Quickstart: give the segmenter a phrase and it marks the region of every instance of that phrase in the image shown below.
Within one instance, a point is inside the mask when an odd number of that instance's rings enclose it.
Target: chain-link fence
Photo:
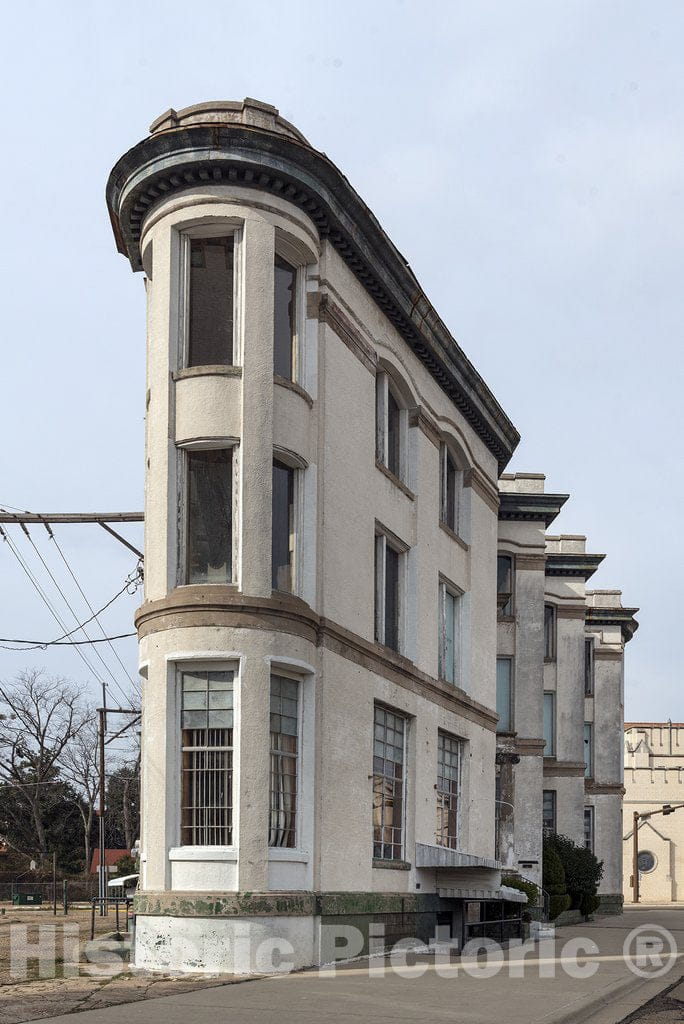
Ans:
[[[35,895],[41,897],[44,904],[51,903],[56,899],[59,906],[63,905],[65,897],[68,904],[83,902],[89,902],[97,893],[98,881],[96,876],[88,878],[57,880],[55,884],[51,881],[0,881],[0,902],[13,902],[16,896],[20,898]]]

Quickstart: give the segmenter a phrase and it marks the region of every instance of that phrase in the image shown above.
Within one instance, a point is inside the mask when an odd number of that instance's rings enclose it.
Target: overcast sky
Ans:
[[[572,494],[553,532],[586,533],[589,550],[608,554],[590,585],[622,588],[624,604],[639,607],[640,628],[627,653],[627,719],[684,719],[675,644],[682,620],[673,590],[682,570],[677,529],[682,501],[682,251],[684,144],[682,63],[684,3],[592,0],[296,3],[69,2],[16,4],[6,10],[0,44],[2,85],[2,319],[0,505],[35,510],[142,510],[145,317],[143,283],[116,250],[103,198],[107,176],[117,157],[146,135],[149,124],[162,111],[204,100],[255,97],[273,104],[341,168],[413,267],[427,295],[523,435],[510,469],[546,472],[548,490]],[[120,589],[136,559],[98,527],[66,526],[55,535],[92,607],[99,608]],[[0,544],[0,636],[50,639],[60,633],[7,544]],[[79,661],[73,648],[29,653],[0,650],[0,679],[37,664],[90,683],[99,675],[109,679],[111,703],[131,687],[109,649],[100,649],[112,675],[89,653],[92,670]],[[81,619],[89,614],[54,545],[43,529],[31,531],[35,543]],[[140,596],[119,598],[102,619],[108,631],[127,633]],[[52,585],[28,540],[13,527],[11,538],[46,590]],[[135,642],[116,642],[130,676],[135,676]],[[68,629],[75,623],[52,590]],[[121,531],[140,545],[140,528]]]

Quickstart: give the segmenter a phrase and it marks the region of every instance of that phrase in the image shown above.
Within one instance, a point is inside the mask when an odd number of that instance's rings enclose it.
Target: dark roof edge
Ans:
[[[569,499],[569,495],[541,493],[520,493],[499,490],[500,503],[499,514],[499,520],[512,521],[535,521],[544,522],[547,528],[553,522],[560,512],[565,502]]]
[[[139,241],[143,220],[158,200],[197,185],[231,183],[276,194],[304,210],[316,225],[321,237],[327,237],[370,295],[469,422],[495,458],[502,473],[520,439],[519,433],[425,296],[413,272],[365,204],[336,166],[323,154],[281,134],[243,125],[204,124],[158,132],[134,146],[117,162],[110,175],[105,194],[118,250],[128,257],[134,270],[142,269]]]
[[[558,577],[575,577],[582,578],[586,581],[593,575],[605,557],[605,554],[591,554],[580,552],[576,553],[562,552],[546,552],[545,576]]]
[[[617,607],[586,607],[585,612],[585,621],[587,625],[596,626],[604,625],[606,626],[618,624],[621,626],[623,641],[628,642],[640,626],[635,617],[640,608],[626,608],[619,606]]]

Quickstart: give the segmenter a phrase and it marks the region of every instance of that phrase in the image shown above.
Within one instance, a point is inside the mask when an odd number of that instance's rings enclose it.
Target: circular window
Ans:
[[[638,856],[638,868],[640,872],[647,873],[653,871],[656,866],[656,857],[649,851],[641,851]]]

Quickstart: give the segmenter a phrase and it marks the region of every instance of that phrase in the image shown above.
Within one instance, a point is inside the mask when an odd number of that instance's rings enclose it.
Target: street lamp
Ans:
[[[640,898],[639,883],[639,870],[638,865],[639,849],[638,832],[640,820],[646,820],[657,814],[667,815],[684,806],[684,802],[674,805],[667,803],[660,808],[645,812],[633,811],[633,871],[632,875],[633,903],[639,903]]]

